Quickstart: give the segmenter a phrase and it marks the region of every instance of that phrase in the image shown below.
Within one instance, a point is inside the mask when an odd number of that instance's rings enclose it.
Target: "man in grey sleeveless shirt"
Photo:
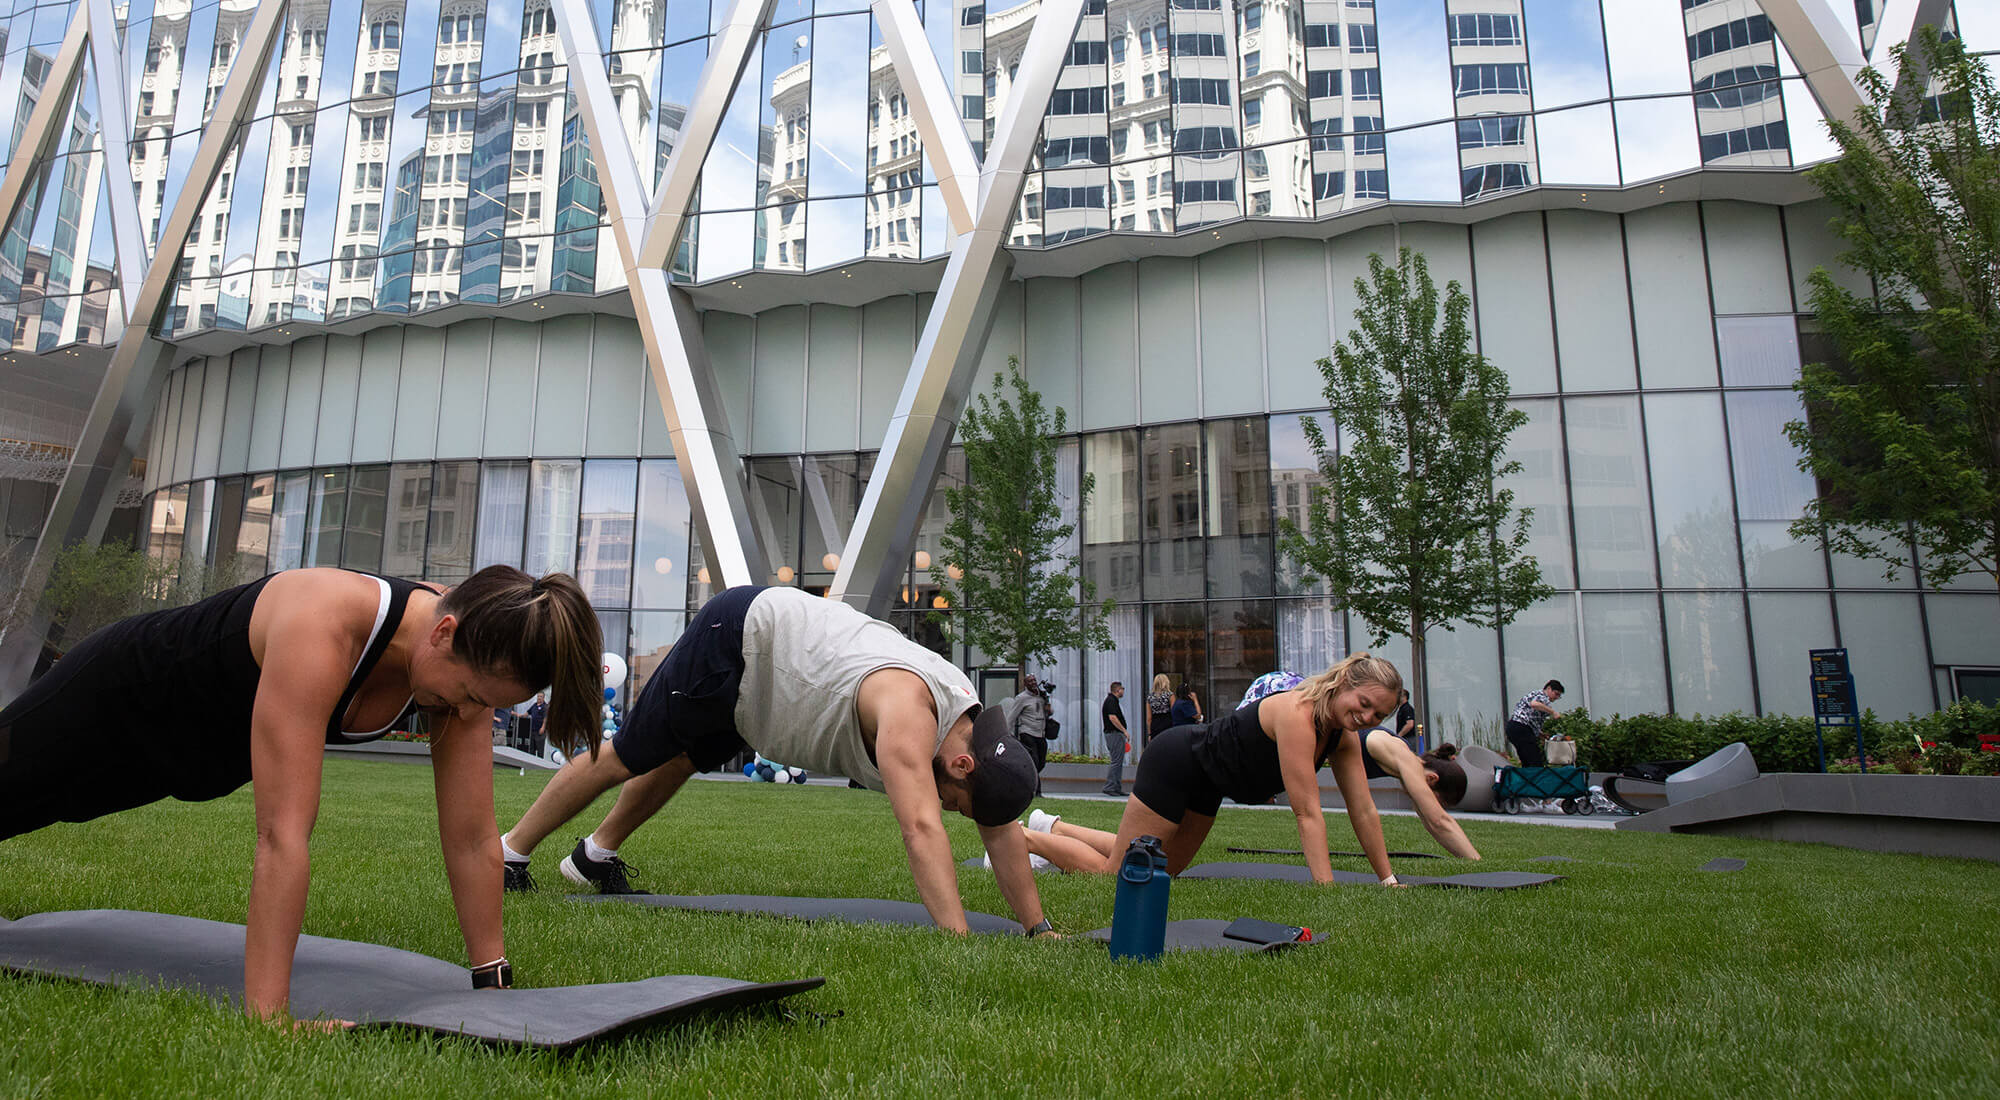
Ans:
[[[609,893],[633,892],[616,849],[695,773],[720,767],[750,744],[768,758],[813,771],[844,775],[889,797],[922,902],[937,926],[960,933],[968,931],[941,810],[960,812],[978,824],[1002,893],[1031,936],[1048,931],[1017,820],[1034,796],[1035,768],[1023,746],[1011,736],[1004,708],[981,710],[967,676],[944,659],[851,607],[791,588],[738,587],[722,592],[701,609],[642,690],[622,728],[593,756],[569,760],[503,841],[508,889],[529,889],[528,858],[535,846],[612,786],[625,784],[610,814],[559,865],[565,879]]]

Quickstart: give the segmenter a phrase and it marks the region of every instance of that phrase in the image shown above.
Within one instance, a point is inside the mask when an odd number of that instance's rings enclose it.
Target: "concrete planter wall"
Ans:
[[[1721,834],[1828,844],[1864,849],[2000,861],[2000,777],[1909,775],[1834,775],[1783,773],[1762,776],[1750,782],[1617,823],[1618,829]]]

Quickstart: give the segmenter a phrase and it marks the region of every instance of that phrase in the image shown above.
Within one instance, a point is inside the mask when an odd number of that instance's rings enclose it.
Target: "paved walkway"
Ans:
[[[1584,829],[1612,829],[1621,816],[1604,814],[1591,815],[1539,814],[1512,815],[1468,812],[1453,814],[1458,820],[1551,826]],[[1043,794],[1037,802],[1059,801],[1122,804],[1125,798],[1095,793],[1079,794]],[[754,782],[739,772],[699,774],[696,778],[709,781],[745,783]],[[847,782],[844,778],[815,776],[808,781],[808,785],[846,788]],[[1278,805],[1242,806],[1230,803],[1230,811],[1289,811],[1289,807]],[[1384,815],[1415,817],[1415,811],[1396,809],[1378,809]],[[1345,814],[1344,808],[1328,807],[1325,811],[1330,814]]]

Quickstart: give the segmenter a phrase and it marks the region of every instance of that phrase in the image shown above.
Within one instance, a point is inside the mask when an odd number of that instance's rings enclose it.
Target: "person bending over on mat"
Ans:
[[[81,822],[169,797],[204,802],[252,782],[256,827],[245,949],[244,1004],[251,1016],[280,1019],[287,1012],[292,961],[308,898],[309,838],[319,810],[324,746],[379,739],[412,706],[429,716],[440,836],[446,872],[477,988],[511,984],[501,932],[501,861],[494,811],[490,732],[493,710],[525,700],[541,685],[554,684],[548,727],[559,742],[581,751],[595,739],[602,653],[599,623],[577,582],[560,573],[537,580],[511,567],[492,565],[443,594],[407,581],[326,568],[283,571],[181,608],[145,614],[109,625],[80,642],[0,714],[0,840],[62,821]],[[200,700],[185,706],[161,706],[192,694]]]
[[[1397,885],[1366,777],[1358,731],[1374,725],[1394,710],[1402,679],[1390,661],[1360,652],[1287,690],[1255,699],[1210,724],[1174,727],[1158,737],[1142,760],[1116,835],[1074,826],[1046,814],[1037,814],[1023,831],[1029,852],[1072,872],[1113,873],[1134,838],[1152,834],[1163,841],[1170,875],[1185,870],[1207,836],[1224,797],[1247,805],[1268,802],[1281,792],[1287,794],[1314,883],[1333,882],[1317,774],[1320,765],[1330,763],[1356,836],[1370,864],[1384,885]]]
[[[975,821],[995,866],[999,889],[1031,936],[1048,931],[1016,819],[1032,801],[1037,773],[1025,747],[1010,735],[1005,708],[981,709],[969,680],[959,669],[888,625],[843,604],[793,588],[744,586],[725,590],[702,607],[637,697],[624,724],[594,759],[572,758],[502,840],[509,889],[530,890],[529,858],[535,847],[609,788],[624,784],[609,815],[559,863],[565,879],[607,893],[634,893],[616,849],[696,772],[714,770],[748,747],[794,766],[847,777],[888,796],[921,900],[937,926],[961,934],[968,931],[942,811],[959,812]]]

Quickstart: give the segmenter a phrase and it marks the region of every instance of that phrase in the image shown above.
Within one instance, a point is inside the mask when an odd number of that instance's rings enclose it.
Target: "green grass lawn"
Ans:
[[[1190,881],[1172,887],[1174,918],[1252,915],[1311,926],[1327,944],[1270,957],[1190,952],[1153,964],[1113,964],[1099,944],[847,926],[567,903],[555,865],[598,810],[536,853],[541,893],[506,901],[508,947],[519,985],[577,984],[691,973],[766,980],[825,975],[827,986],[774,1007],[714,1017],[558,1055],[392,1033],[286,1036],[187,994],[126,992],[0,974],[0,1096],[212,1095],[513,1096],[576,1094],[982,1097],[1365,1095],[1994,1095],[2000,1092],[2000,935],[1993,926],[2000,865],[1776,843],[1468,822],[1488,869],[1554,869],[1570,877],[1549,887],[1503,892]],[[643,887],[666,892],[916,898],[884,798],[849,789],[695,782],[623,850]],[[107,906],[242,921],[254,839],[248,790],[211,804],[164,803],[85,825],[57,827],[0,844],[0,916]],[[386,944],[465,963],[437,852],[428,768],[337,760],[328,764],[306,932]],[[1043,875],[1039,884],[1058,927],[1077,933],[1110,923],[1111,880]],[[1295,847],[1290,814],[1233,808],[1222,813],[1206,856],[1227,859],[1225,845]],[[497,774],[499,817],[510,824],[545,780]],[[968,907],[1005,914],[989,873],[960,871]],[[1390,847],[1435,851],[1412,818],[1389,817]],[[1114,805],[1052,803],[1079,823],[1114,827]],[[960,858],[979,851],[974,827],[955,817],[950,827]],[[1736,874],[1695,871],[1722,854],[1750,861]],[[1409,871],[1446,874],[1467,864],[1405,860]],[[1344,818],[1332,819],[1335,847],[1352,847]],[[1569,855],[1580,863],[1528,864],[1538,855]]]

